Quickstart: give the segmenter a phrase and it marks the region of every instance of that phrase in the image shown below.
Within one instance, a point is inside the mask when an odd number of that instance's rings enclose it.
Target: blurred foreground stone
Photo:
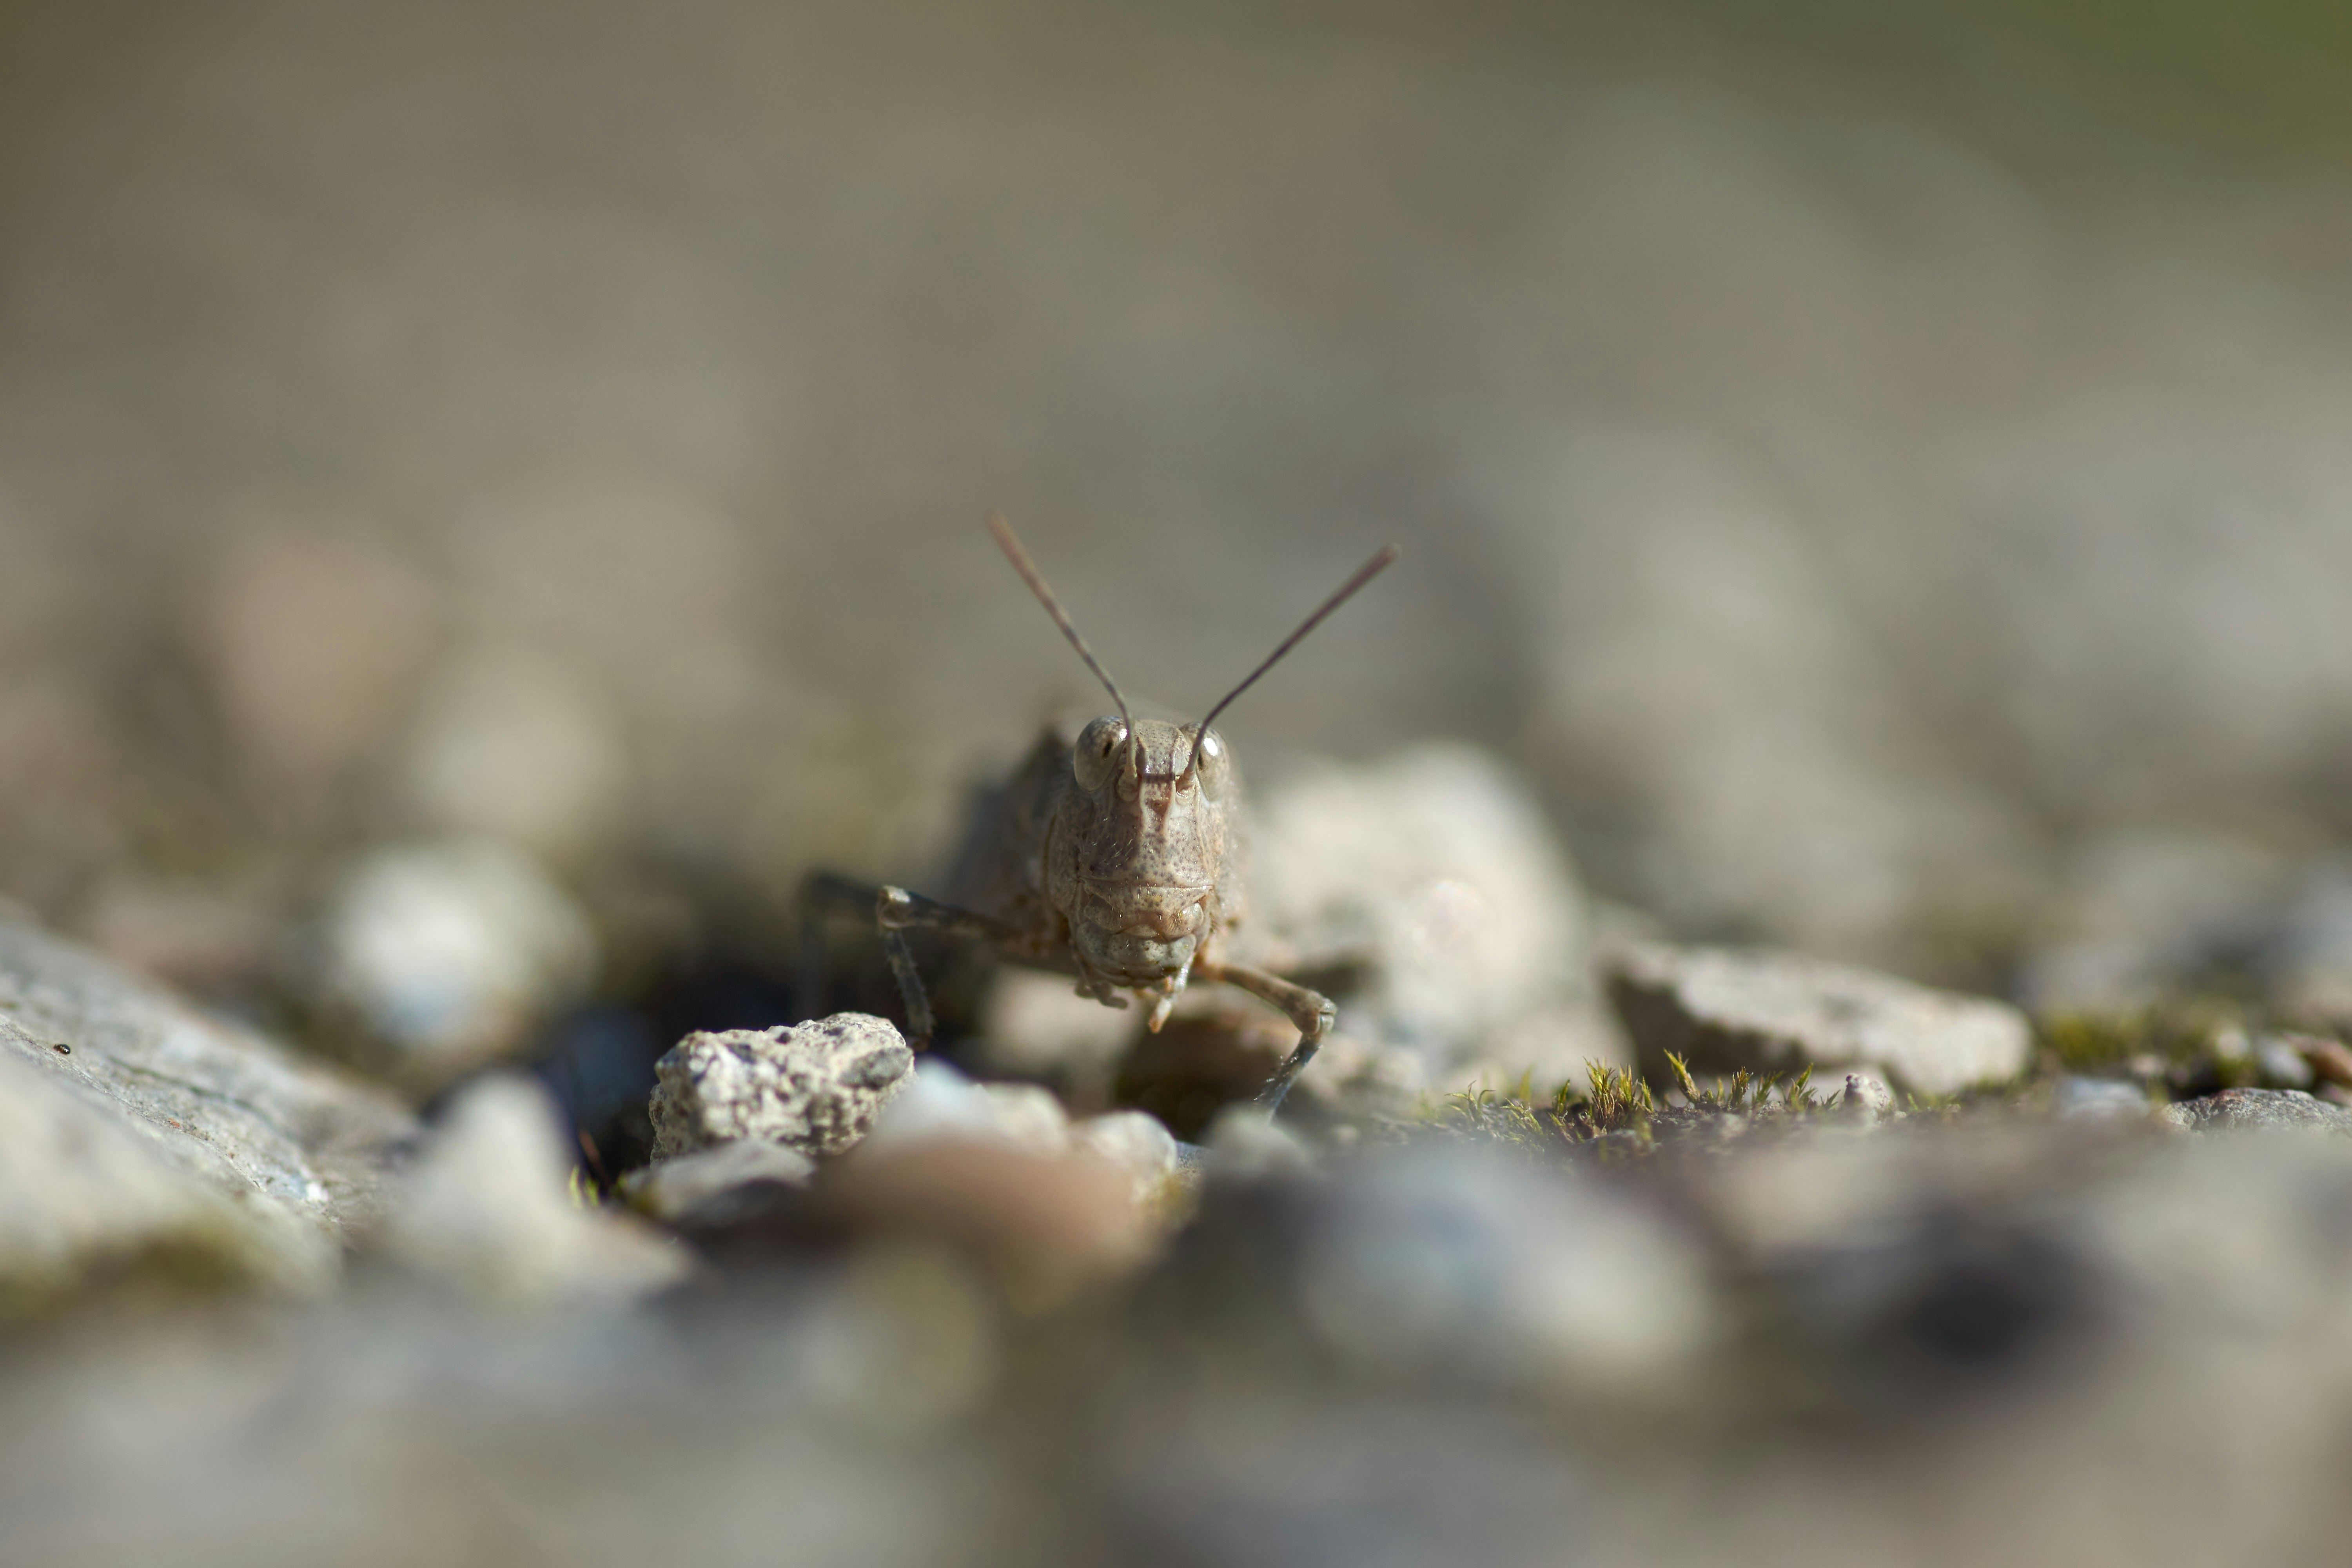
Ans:
[[[692,1267],[689,1254],[625,1213],[575,1203],[566,1185],[573,1165],[554,1105],[533,1079],[496,1075],[468,1084],[451,1104],[412,1169],[403,1174],[375,1242],[382,1252],[416,1273],[489,1300],[522,1303],[628,1298],[677,1283]]]
[[[2060,1564],[2129,1568],[2331,1562],[2352,1512],[2340,1486],[2352,1372],[2352,1146],[2301,1137],[2187,1140],[2138,1125],[2004,1119],[1948,1127],[1912,1119],[1865,1133],[1826,1123],[1691,1155],[1575,1168],[1435,1131],[1304,1169],[1213,1167],[1198,1215],[1156,1260],[1108,1167],[994,1142],[941,1137],[852,1153],[805,1220],[710,1253],[733,1289],[517,1321],[386,1289],[373,1276],[317,1308],[20,1330],[0,1364],[0,1558],[26,1567],[159,1557],[194,1566],[259,1561],[730,1564],[771,1560],[782,1541],[803,1563],[1098,1563],[1304,1568],[1431,1563]]]
[[[1883,1070],[1897,1086],[1917,1093],[1948,1094],[2017,1078],[2031,1062],[2033,1036],[2025,1016],[2007,1004],[1934,991],[1890,977],[1790,954],[1756,951],[1673,947],[1647,942],[1627,947],[1612,960],[1611,989],[1647,1073],[1657,1082],[1672,1082],[1667,1054],[1680,1057],[1695,1073],[1749,1071],[1794,1073],[1809,1064],[1830,1068],[1858,1064]]]
[[[316,1288],[333,1279],[347,1227],[368,1223],[380,1210],[391,1163],[417,1131],[411,1118],[387,1098],[294,1058],[253,1033],[201,1014],[79,948],[24,925],[0,922],[0,1298],[41,1298],[90,1275],[141,1274],[151,1263],[173,1279]]]

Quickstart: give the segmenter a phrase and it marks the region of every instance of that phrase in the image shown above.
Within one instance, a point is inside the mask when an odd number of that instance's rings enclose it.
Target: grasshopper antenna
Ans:
[[[1131,760],[1136,755],[1133,725],[1127,700],[1086,642],[1001,512],[991,510],[985,518],[988,528],[1019,575],[1043,605],[1061,631],[1113,699],[1129,738],[1128,748]]]
[[[1194,775],[1202,738],[1217,717],[1343,604],[1398,559],[1401,552],[1396,544],[1388,544],[1380,550],[1297,628],[1270,655],[1212,709],[1193,731],[1187,762],[1175,786],[1180,789]]]

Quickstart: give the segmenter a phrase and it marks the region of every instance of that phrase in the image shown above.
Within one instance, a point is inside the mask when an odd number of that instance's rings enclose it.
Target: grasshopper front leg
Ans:
[[[1014,936],[1012,929],[994,918],[933,900],[894,885],[878,889],[874,908],[888,963],[908,1012],[909,1046],[919,1051],[928,1048],[935,1029],[935,1019],[904,931],[914,929],[934,929],[1003,944]]]
[[[1291,1088],[1318,1050],[1321,1041],[1336,1022],[1336,1004],[1318,993],[1256,968],[1202,958],[1194,963],[1193,972],[1200,979],[1234,985],[1284,1012],[1300,1031],[1300,1042],[1256,1098],[1270,1118],[1276,1113]]]

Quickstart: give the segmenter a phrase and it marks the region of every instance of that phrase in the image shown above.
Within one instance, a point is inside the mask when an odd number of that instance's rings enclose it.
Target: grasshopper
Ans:
[[[910,1044],[922,1050],[935,1030],[931,1009],[905,933],[921,927],[986,941],[1008,960],[1075,975],[1078,993],[1116,1008],[1129,1005],[1127,992],[1147,1006],[1146,1026],[1157,1032],[1191,980],[1231,984],[1283,1012],[1300,1032],[1298,1043],[1258,1097],[1269,1115],[1277,1109],[1336,1021],[1335,1004],[1313,990],[1221,955],[1245,907],[1245,807],[1234,760],[1213,721],[1313,629],[1398,557],[1393,544],[1376,553],[1193,726],[1138,718],[1000,513],[986,519],[997,543],[1117,707],[1075,732],[1049,726],[969,838],[947,903],[892,885],[873,889],[877,923],[908,1016]],[[833,893],[870,890],[824,878]]]

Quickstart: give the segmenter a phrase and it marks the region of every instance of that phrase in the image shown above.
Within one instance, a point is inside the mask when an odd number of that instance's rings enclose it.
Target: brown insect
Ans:
[[[1092,720],[1075,734],[1049,727],[971,834],[945,904],[893,886],[876,890],[877,919],[918,1050],[928,1045],[935,1023],[905,931],[925,927],[989,941],[1009,960],[1075,974],[1079,993],[1114,1007],[1129,1006],[1128,993],[1148,1007],[1147,1026],[1157,1031],[1191,980],[1229,984],[1283,1011],[1299,1030],[1299,1042],[1259,1097],[1270,1114],[1279,1105],[1335,1022],[1335,1005],[1316,991],[1221,956],[1244,906],[1244,799],[1229,746],[1212,727],[1216,718],[1331,613],[1398,557],[1393,544],[1378,552],[1194,726],[1134,718],[1127,700],[1080,635],[1001,514],[990,513],[987,524],[1004,553],[1111,698],[1118,711]]]

